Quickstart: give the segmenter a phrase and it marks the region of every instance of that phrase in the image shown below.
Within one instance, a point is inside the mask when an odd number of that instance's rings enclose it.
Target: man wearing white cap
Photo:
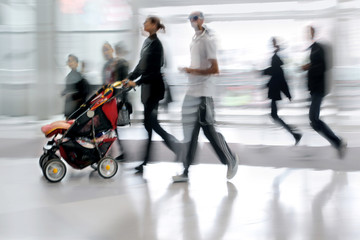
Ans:
[[[182,118],[184,130],[184,140],[186,148],[184,160],[184,170],[183,174],[172,177],[174,182],[181,182],[188,181],[188,173],[190,165],[194,162],[200,128],[202,128],[205,135],[214,149],[221,162],[228,166],[227,177],[229,179],[233,178],[236,174],[239,162],[237,156],[232,153],[224,138],[214,127],[214,104],[212,96],[212,92],[213,86],[211,76],[219,73],[216,52],[216,46],[213,38],[206,27],[203,26],[204,20],[204,16],[202,12],[197,11],[190,14],[189,17],[190,22],[195,31],[194,37],[190,46],[191,58],[191,63],[189,67],[179,69],[188,74],[189,84],[189,88],[185,97],[182,110]]]

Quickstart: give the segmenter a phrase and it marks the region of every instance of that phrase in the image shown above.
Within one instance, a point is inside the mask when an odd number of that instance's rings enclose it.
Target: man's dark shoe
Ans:
[[[345,155],[347,148],[347,143],[345,141],[341,140],[341,142],[339,146],[338,148],[337,146],[338,154],[339,158],[342,159],[346,156]]]

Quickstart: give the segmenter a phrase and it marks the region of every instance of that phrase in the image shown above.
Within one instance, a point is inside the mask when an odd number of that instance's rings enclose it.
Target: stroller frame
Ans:
[[[56,129],[51,131],[45,136],[53,138],[45,144],[43,148],[44,153],[39,159],[40,166],[46,179],[52,182],[58,182],[62,180],[66,174],[66,166],[62,160],[64,160],[71,166],[76,169],[81,169],[90,166],[99,172],[99,175],[104,178],[111,178],[117,173],[118,167],[117,163],[111,156],[105,156],[112,144],[116,139],[117,135],[115,130],[118,113],[118,108],[115,114],[111,113],[109,119],[105,112],[104,107],[108,111],[112,110],[116,104],[116,97],[131,90],[131,88],[119,87],[122,83],[120,81],[112,84],[104,85],[83,104],[75,111],[71,114],[67,120],[72,119],[74,122],[66,121],[72,124],[66,129]],[[91,142],[95,147],[87,148],[80,145],[77,138],[90,136],[87,140],[92,140]],[[78,136],[79,131],[75,129],[80,127],[88,129],[86,133],[79,133],[83,136]],[[101,117],[105,118],[106,123],[100,123]],[[102,137],[97,138],[97,134],[103,134]],[[99,125],[96,127],[95,118]],[[58,150],[60,153],[60,158],[57,154]],[[59,138],[57,138],[59,134],[63,135]]]

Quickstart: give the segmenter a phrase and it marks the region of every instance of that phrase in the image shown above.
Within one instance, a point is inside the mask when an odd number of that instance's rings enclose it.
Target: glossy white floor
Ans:
[[[292,147],[290,139],[282,129],[274,128],[265,130],[227,127],[220,129],[228,140],[232,148],[240,157],[239,173],[230,181],[226,180],[226,167],[218,163],[207,143],[200,144],[199,164],[191,168],[189,183],[172,183],[171,176],[182,171],[180,163],[162,162],[174,156],[161,144],[156,145],[156,157],[161,162],[147,165],[143,175],[136,175],[133,169],[137,162],[121,163],[118,174],[114,178],[105,180],[90,168],[78,171],[68,166],[68,173],[61,183],[54,184],[48,183],[43,176],[38,164],[38,158],[21,156],[21,151],[30,152],[25,146],[38,136],[32,126],[25,127],[19,133],[4,125],[0,138],[2,145],[0,159],[0,239],[102,239],[143,240],[221,240],[241,239],[252,240],[357,240],[360,236],[360,166],[358,140],[359,133],[355,131],[341,133],[349,142],[348,154],[344,160],[337,159],[336,152],[317,135],[305,129],[305,135],[299,147]],[[267,143],[275,142],[277,146],[263,145],[245,145],[244,142],[260,140]],[[15,141],[20,144],[16,149],[13,145]],[[132,143],[125,143],[130,148]],[[32,149],[37,152],[42,149]]]
[[[330,240],[334,239],[353,240],[360,238],[360,210],[360,172],[315,171],[308,169],[296,169],[240,166],[237,176],[231,181],[226,181],[225,177],[226,167],[218,164],[201,164],[193,166],[189,183],[172,183],[171,175],[182,169],[175,163],[165,163],[149,164],[143,176],[137,175],[130,169],[135,163],[122,164],[119,172],[113,179],[105,180],[89,169],[78,171],[69,168],[67,175],[61,183],[51,185],[42,177],[36,159],[28,159],[6,160],[2,159],[0,169],[1,194],[0,207],[0,239],[127,239],[131,240],[142,239],[183,239],[187,240],[214,239],[254,239],[295,240],[299,239]]]

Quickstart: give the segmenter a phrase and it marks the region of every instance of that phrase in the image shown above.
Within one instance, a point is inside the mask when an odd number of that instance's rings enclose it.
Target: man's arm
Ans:
[[[203,75],[218,74],[219,72],[218,63],[216,59],[209,59],[209,61],[211,64],[211,66],[209,68],[205,69],[201,69],[185,68],[183,69],[186,73],[198,75]]]
[[[302,66],[301,67],[303,71],[306,71],[310,69],[311,64],[309,63],[307,64],[306,64]]]

